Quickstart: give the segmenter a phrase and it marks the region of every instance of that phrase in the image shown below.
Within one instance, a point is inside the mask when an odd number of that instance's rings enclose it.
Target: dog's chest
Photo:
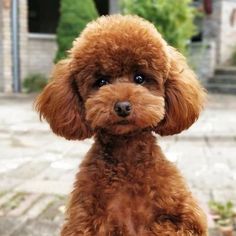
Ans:
[[[108,203],[107,208],[108,223],[112,225],[116,225],[125,235],[145,235],[146,230],[146,226],[150,224],[153,219],[153,208],[150,201],[149,201],[147,196],[137,196],[133,195],[128,192],[117,192],[113,197]]]
[[[143,162],[143,157],[138,161],[118,163],[109,163],[98,172],[101,173],[99,181],[104,186],[99,186],[100,196],[104,196],[104,214],[105,218],[104,221],[107,235],[124,235],[141,236],[152,235],[147,230],[148,226],[151,225],[155,218],[154,214],[153,187],[155,188],[156,182],[152,176],[155,171],[151,158],[145,158],[148,160]]]

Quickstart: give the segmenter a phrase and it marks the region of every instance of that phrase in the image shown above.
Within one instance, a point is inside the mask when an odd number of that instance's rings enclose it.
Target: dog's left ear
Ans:
[[[86,122],[85,119],[84,103],[80,95],[78,87],[71,68],[71,59],[66,59],[57,63],[52,74],[52,80],[44,89],[37,99],[35,105],[36,110],[40,113],[40,117],[42,117],[46,119],[54,133],[58,135],[62,136],[69,140],[74,139],[83,139],[88,138],[92,136],[92,132]]]
[[[203,88],[200,84],[193,71],[189,68],[183,55],[177,52],[174,48],[170,47],[168,48],[171,62],[170,70],[165,83],[165,116],[163,120],[155,129],[156,132],[163,136],[176,134],[188,128],[195,122],[198,117],[201,110],[202,110],[205,99],[205,92]]]

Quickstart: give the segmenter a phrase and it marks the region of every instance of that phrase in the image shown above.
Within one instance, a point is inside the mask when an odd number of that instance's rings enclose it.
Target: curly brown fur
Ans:
[[[79,37],[74,43],[67,59],[58,63],[54,70],[53,79],[47,86],[39,97],[36,103],[36,108],[48,122],[55,133],[69,139],[83,139],[94,136],[95,142],[82,163],[76,179],[67,212],[67,218],[61,233],[62,236],[113,236],[117,235],[132,236],[149,236],[153,235],[164,236],[207,236],[207,228],[205,215],[199,207],[186,186],[184,181],[176,167],[165,158],[153,135],[152,131],[162,135],[176,134],[189,127],[198,117],[203,105],[205,94],[203,89],[181,54],[167,44],[152,24],[138,17],[115,15],[100,18],[89,24]],[[132,104],[126,116],[119,115],[114,107],[119,102],[128,102]],[[143,83],[137,84],[137,75],[145,79]]]

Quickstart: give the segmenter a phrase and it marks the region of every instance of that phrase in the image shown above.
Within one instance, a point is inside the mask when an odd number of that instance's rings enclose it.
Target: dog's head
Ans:
[[[47,85],[36,101],[36,108],[49,123],[55,133],[69,139],[84,139],[90,137],[98,130],[104,130],[115,135],[120,135],[134,132],[148,128],[162,135],[176,134],[187,128],[198,118],[204,99],[204,91],[192,71],[187,65],[183,56],[167,44],[152,24],[138,17],[114,15],[100,18],[89,24],[79,37],[75,41],[67,59],[60,62],[56,65],[52,76],[53,80]]]

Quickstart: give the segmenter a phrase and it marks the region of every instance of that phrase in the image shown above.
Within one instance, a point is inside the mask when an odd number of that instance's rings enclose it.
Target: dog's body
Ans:
[[[152,133],[153,131],[161,135],[168,135],[178,133],[187,128],[197,119],[204,100],[204,92],[182,56],[167,44],[151,24],[137,17],[116,15],[108,17],[102,17],[89,25],[74,44],[69,59],[60,62],[56,67],[53,75],[54,79],[45,89],[38,99],[36,107],[42,116],[47,119],[55,133],[70,139],[83,139],[95,135],[95,142],[80,167],[67,211],[67,217],[61,236],[113,236],[117,235],[130,236],[150,236],[154,235],[163,236],[207,236],[207,229],[205,216],[186,187],[184,181],[175,166],[165,159]]]
[[[160,149],[156,144],[156,141],[150,132],[143,132],[142,134],[120,139],[116,137],[111,137],[104,141],[104,134],[100,136],[96,137],[96,141],[86,157],[80,168],[77,179],[68,210],[68,221],[65,225],[61,235],[66,236],[85,235],[112,236],[118,235],[131,236],[144,236],[159,235],[163,236],[188,235],[206,235],[205,227],[204,216],[189,192],[187,190],[183,180],[175,166],[165,159]]]

